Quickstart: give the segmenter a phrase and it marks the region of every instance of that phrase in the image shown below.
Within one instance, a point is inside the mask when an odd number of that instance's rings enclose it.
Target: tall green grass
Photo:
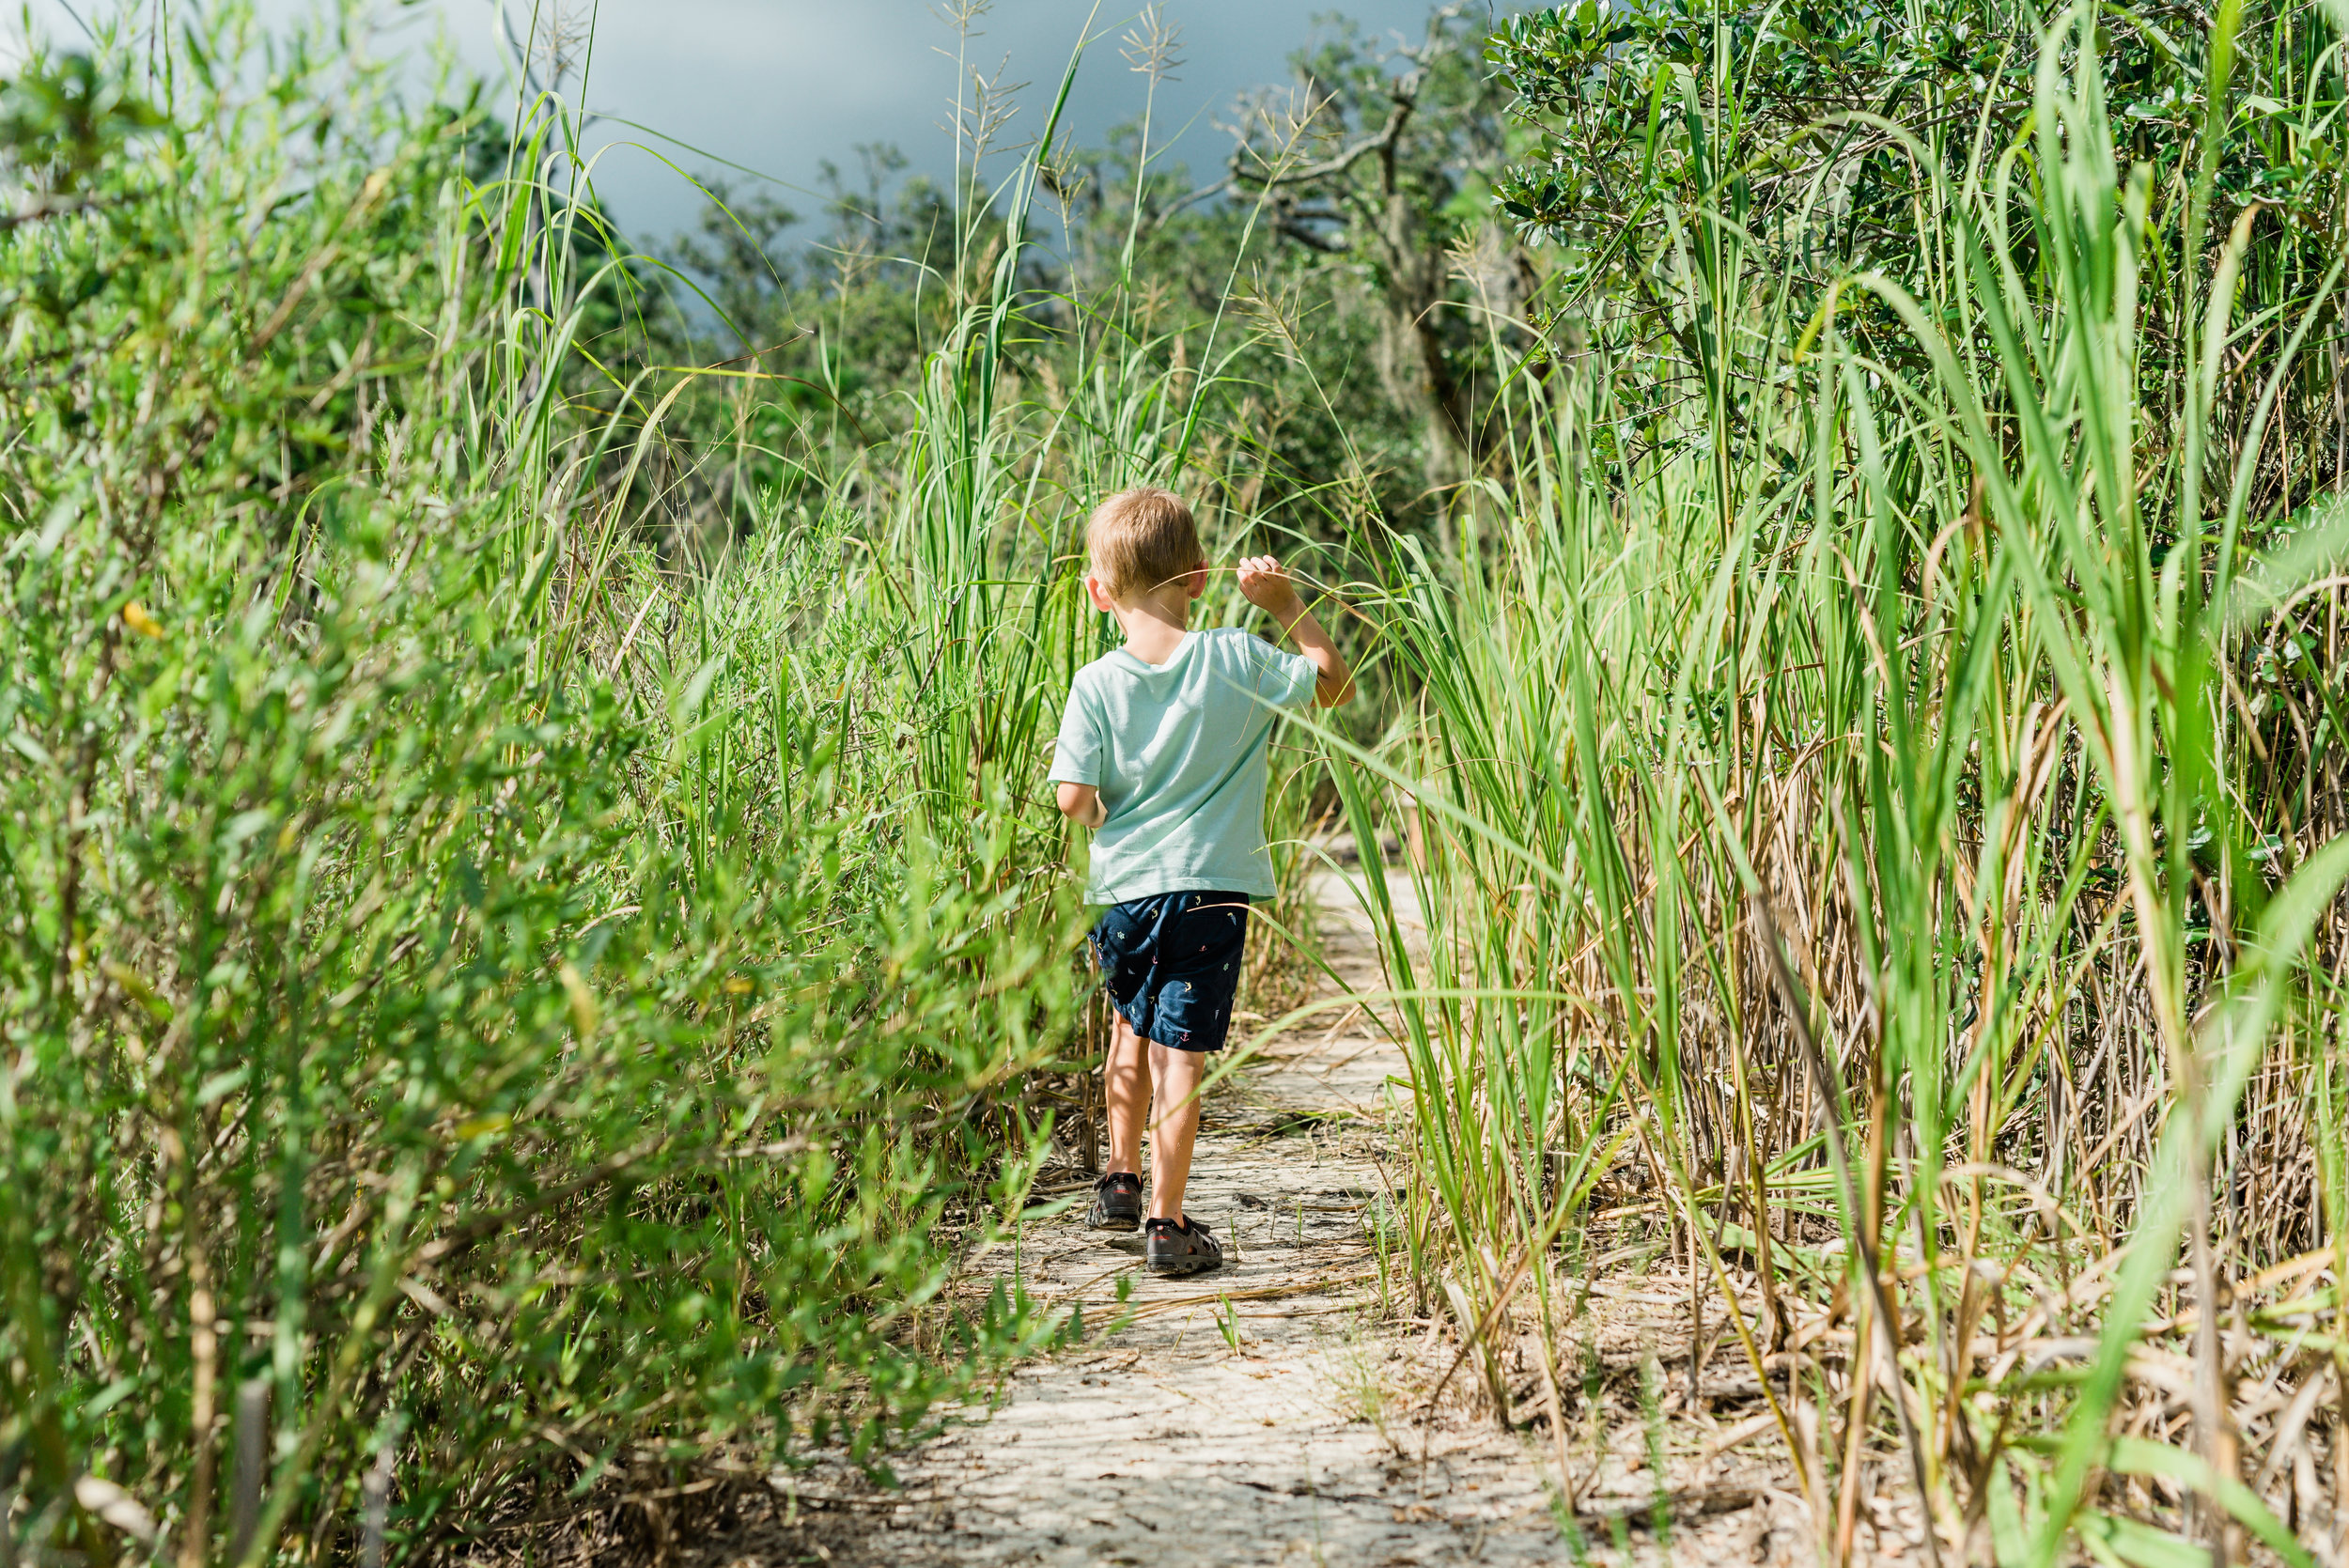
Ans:
[[[2349,531],[2336,497],[2295,505],[2275,471],[2316,467],[2266,421],[2314,337],[2339,334],[2339,263],[2249,314],[2237,297],[2263,259],[2258,210],[2210,210],[2241,8],[2222,8],[2207,38],[2200,162],[2133,167],[2118,153],[2088,11],[2046,23],[2027,136],[1929,147],[1875,122],[1917,170],[1915,251],[1904,270],[1848,273],[1805,312],[1740,227],[1736,70],[1664,87],[1723,164],[1708,208],[1660,263],[1680,337],[1594,305],[1588,356],[1519,392],[1506,473],[1462,496],[1470,524],[1452,560],[1392,540],[1375,595],[1386,654],[1423,691],[1421,719],[1340,773],[1358,836],[1416,808],[1429,846],[1411,880],[1430,935],[1419,951],[1372,877],[1410,1063],[1422,1290],[1446,1296],[1501,1416],[1515,1416],[1496,1357],[1521,1322],[1543,1346],[1548,1421],[1569,1386],[1594,1191],[1656,1185],[1650,1214],[1691,1289],[1688,1377],[1726,1313],[1727,1350],[1759,1379],[1831,1556],[1849,1558],[1869,1467],[1890,1457],[1925,1502],[1942,1560],[2166,1560],[2183,1539],[2306,1559],[2295,1453],[2310,1436],[2242,1415],[2241,1389],[2316,1375],[2340,1324],[2339,1172],[2341,1033],[2328,976],[2341,950],[2334,644],[2311,636]],[[2304,81],[2312,158],[2341,149],[2339,54],[2323,52]],[[2178,1339],[2195,1383],[2166,1392],[2130,1359],[2143,1334]],[[2245,690],[2291,647],[2295,738]],[[1678,417],[1656,420],[1656,379],[1695,388]],[[2280,1309],[2255,1277],[2299,1255]],[[1830,1419],[1824,1449],[1803,1440],[1802,1404]],[[2083,1365],[2057,1343],[2086,1328],[2100,1336]]]

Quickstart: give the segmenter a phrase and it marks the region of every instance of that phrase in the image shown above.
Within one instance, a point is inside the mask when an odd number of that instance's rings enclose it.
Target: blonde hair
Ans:
[[[1108,497],[1093,511],[1086,526],[1086,543],[1093,571],[1112,598],[1122,599],[1134,593],[1150,591],[1192,570],[1203,559],[1194,516],[1183,500],[1165,489],[1144,485]]]

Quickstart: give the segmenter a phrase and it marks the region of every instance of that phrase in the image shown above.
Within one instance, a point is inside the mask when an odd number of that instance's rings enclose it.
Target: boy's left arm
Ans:
[[[1295,639],[1299,653],[1315,665],[1316,673],[1315,693],[1317,706],[1326,708],[1336,706],[1353,695],[1353,681],[1346,662],[1327,632],[1306,605],[1294,582],[1272,556],[1243,558],[1238,567],[1238,584],[1244,597],[1278,620],[1287,633]]]

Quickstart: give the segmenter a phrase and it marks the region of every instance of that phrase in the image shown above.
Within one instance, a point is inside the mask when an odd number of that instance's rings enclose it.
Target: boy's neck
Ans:
[[[1171,660],[1187,632],[1191,598],[1179,584],[1172,584],[1155,593],[1139,595],[1131,601],[1117,605],[1116,616],[1125,634],[1127,650],[1152,666],[1163,665]]]

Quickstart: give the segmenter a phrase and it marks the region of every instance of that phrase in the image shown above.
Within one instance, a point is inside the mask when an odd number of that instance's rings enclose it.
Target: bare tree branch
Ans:
[[[1242,166],[1251,147],[1244,141],[1234,149],[1229,164],[1231,184],[1250,184],[1264,190],[1327,179],[1345,173],[1368,155],[1386,152],[1396,145],[1414,110],[1423,73],[1415,70],[1396,83],[1390,95],[1393,106],[1384,127],[1330,158],[1285,171],[1250,174]]]

